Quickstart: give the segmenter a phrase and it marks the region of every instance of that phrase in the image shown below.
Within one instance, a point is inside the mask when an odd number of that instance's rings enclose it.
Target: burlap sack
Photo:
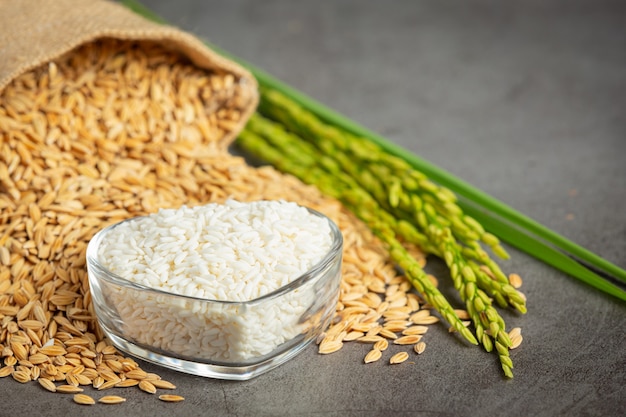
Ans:
[[[197,66],[211,70],[220,70],[232,73],[249,92],[251,98],[248,106],[243,110],[239,126],[222,139],[221,143],[228,143],[235,138],[258,104],[257,83],[253,76],[244,68],[216,53],[195,37],[176,28],[151,22],[141,17],[119,4],[101,0],[0,0],[0,93],[14,78],[55,58],[81,45],[102,38],[114,38],[128,40],[144,40],[157,41],[163,46],[177,51],[185,55]]]

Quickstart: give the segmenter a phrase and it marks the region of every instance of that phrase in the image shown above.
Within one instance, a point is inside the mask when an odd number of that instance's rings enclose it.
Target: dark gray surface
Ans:
[[[143,0],[145,4],[172,23],[205,38],[265,70],[373,130],[455,174],[622,267],[626,267],[626,2],[621,1],[335,1],[298,2],[268,1]],[[8,380],[0,381],[0,415],[45,415],[318,416],[626,416],[626,306],[511,248],[512,260],[503,265],[506,271],[517,271],[524,277],[529,309],[527,316],[503,315],[511,326],[522,326],[525,339],[521,348],[513,352],[515,379],[503,380],[495,356],[457,342],[445,329],[434,326],[426,337],[427,351],[411,365],[361,364],[366,347],[352,343],[335,355],[319,356],[313,347],[277,370],[247,382],[225,382],[189,376],[147,366],[177,384],[186,402],[168,405],[136,390],[122,390],[128,400],[124,405],[83,408],[71,403],[71,396],[51,395],[35,385],[23,386]]]

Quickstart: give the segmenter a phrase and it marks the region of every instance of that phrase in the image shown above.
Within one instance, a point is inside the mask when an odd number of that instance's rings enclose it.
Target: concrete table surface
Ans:
[[[626,3],[618,1],[402,1],[274,1],[143,0],[144,4],[175,25],[193,33],[254,64],[394,142],[440,166],[621,267],[626,266]],[[505,270],[522,274],[530,312],[524,316],[504,312],[508,325],[523,327],[524,344],[513,352],[515,379],[504,380],[495,356],[456,341],[443,326],[432,326],[426,338],[427,350],[410,365],[362,364],[367,347],[353,342],[334,355],[318,355],[314,346],[279,368],[247,382],[221,381],[186,375],[144,364],[146,368],[175,383],[185,402],[168,405],[138,390],[125,390],[125,405],[84,407],[72,403],[71,396],[51,395],[35,384],[23,385],[0,379],[0,416],[38,415],[143,416],[557,416],[626,416],[626,305],[587,286],[510,247],[512,259],[502,264]],[[447,272],[434,260],[427,266],[444,278]]]

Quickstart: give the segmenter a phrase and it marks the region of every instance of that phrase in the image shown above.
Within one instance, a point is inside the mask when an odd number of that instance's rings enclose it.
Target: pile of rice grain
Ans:
[[[164,209],[154,214],[117,225],[102,235],[97,252],[99,263],[113,273],[132,282],[170,293],[212,300],[245,302],[265,296],[289,284],[321,262],[329,252],[333,244],[332,230],[327,220],[292,202],[280,201],[259,201],[247,203],[229,200],[222,204],[209,204],[192,208]],[[321,323],[309,323],[305,313],[325,294],[318,294],[320,276],[277,298],[243,308],[237,304],[211,303],[188,299],[176,299],[151,292],[116,286],[99,285],[109,308],[113,307],[119,315],[124,336],[128,339],[187,357],[230,362],[247,360],[265,355],[301,334],[310,326],[319,327]],[[324,272],[332,275],[325,279],[329,298],[337,292],[339,266]]]
[[[229,200],[224,203],[174,209],[163,209],[154,214],[123,223],[110,230],[103,238],[99,246],[98,257],[101,264],[112,272],[130,281],[167,292],[206,299],[226,301],[249,301],[266,295],[290,283],[322,260],[332,247],[332,234],[327,220],[312,214],[305,208],[287,201],[259,201],[247,203]]]
[[[382,246],[369,230],[335,200],[321,195],[318,190],[270,167],[254,168],[215,145],[241,113],[237,109],[247,98],[238,93],[236,80],[188,67],[184,60],[154,44],[105,40],[85,45],[48,64],[20,76],[0,93],[0,376],[22,382],[38,380],[44,389],[61,392],[89,390],[94,397],[115,386],[138,386],[152,392],[151,386],[163,389],[174,387],[157,375],[144,372],[136,361],[120,353],[106,341],[95,319],[85,265],[85,253],[88,242],[99,229],[128,218],[153,213],[159,209],[222,202],[230,198],[242,201],[286,199],[321,211],[337,223],[345,239],[340,298],[334,323],[318,342],[320,354],[336,352],[348,341],[361,341],[382,352],[395,350],[381,341],[399,340],[402,332],[415,333],[425,330],[409,319],[416,310],[426,311],[405,278],[398,274]],[[208,108],[198,104],[198,91],[205,91]],[[426,263],[416,248],[414,255]]]

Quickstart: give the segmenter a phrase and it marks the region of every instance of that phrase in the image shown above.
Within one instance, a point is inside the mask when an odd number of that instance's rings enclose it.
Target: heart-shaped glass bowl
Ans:
[[[342,234],[334,222],[315,210],[308,209],[311,214],[325,219],[329,222],[332,238],[331,248],[315,266],[288,284],[264,296],[248,301],[234,301],[199,298],[166,292],[132,282],[109,271],[98,259],[99,247],[104,237],[122,223],[136,221],[140,218],[129,219],[99,231],[89,243],[86,255],[92,301],[99,324],[105,334],[117,348],[146,361],[187,373],[219,379],[246,380],[273,369],[298,354],[327,327],[335,311],[340,286],[343,242]]]

